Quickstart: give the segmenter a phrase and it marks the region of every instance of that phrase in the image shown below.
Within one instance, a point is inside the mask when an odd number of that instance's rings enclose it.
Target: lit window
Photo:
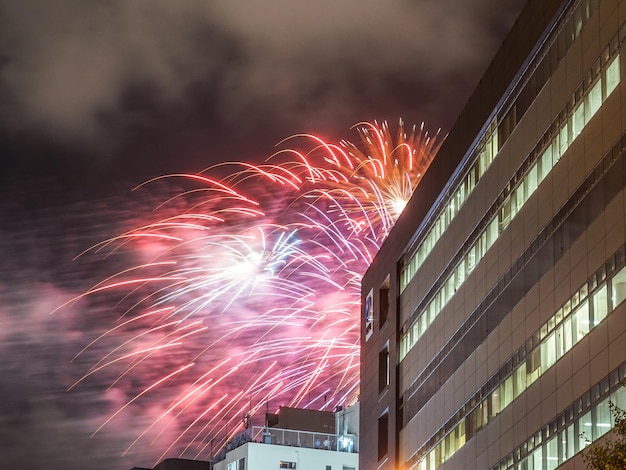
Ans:
[[[596,325],[606,318],[608,311],[607,286],[605,285],[594,294],[593,299],[593,305],[594,325]],[[615,277],[613,281],[615,284]]]
[[[620,73],[619,54],[613,60],[606,70],[606,96],[610,95],[612,91],[616,88],[620,80]]]
[[[599,79],[591,89],[586,99],[585,114],[586,121],[588,122],[599,109],[602,103],[602,84]]]
[[[584,119],[585,121],[585,107],[583,102],[580,102],[574,111],[573,116],[572,129],[574,138],[581,133],[583,128],[585,124]]]
[[[620,303],[626,299],[626,268],[621,269],[614,277],[612,281],[612,298],[613,308],[616,308]]]

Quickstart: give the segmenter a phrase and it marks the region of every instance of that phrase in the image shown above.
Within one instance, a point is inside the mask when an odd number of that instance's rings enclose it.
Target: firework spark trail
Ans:
[[[148,395],[165,407],[127,449],[136,444],[156,426],[172,427],[178,435],[163,455],[178,448],[181,456],[205,456],[209,441],[219,448],[241,429],[241,411],[253,414],[270,405],[304,406],[325,409],[352,402],[358,397],[360,292],[361,277],[405,205],[443,140],[415,127],[407,135],[401,120],[394,140],[387,124],[358,123],[359,146],[343,140],[337,145],[305,133],[282,141],[293,147],[276,151],[264,164],[226,163],[206,170],[234,169],[221,180],[202,174],[169,175],[184,182],[186,188],[156,206],[154,219],[90,249],[105,260],[116,257],[130,260],[135,265],[109,277],[66,304],[97,297],[111,303],[118,315],[118,324],[98,335],[76,355],[103,353],[71,388],[97,373],[122,367],[110,383],[129,397],[95,432],[99,432],[132,404],[139,407]],[[140,185],[137,190],[167,177],[160,177]],[[296,142],[305,150],[293,149]],[[139,213],[141,220],[151,216]]]

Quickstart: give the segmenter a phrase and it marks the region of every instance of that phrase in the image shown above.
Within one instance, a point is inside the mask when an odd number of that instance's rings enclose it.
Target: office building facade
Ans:
[[[626,407],[626,391],[620,384],[626,377],[626,88],[626,2],[619,0],[529,0],[362,281],[363,305],[361,368],[360,468],[369,469],[525,469],[584,468],[579,456],[587,441],[601,438],[611,427],[609,400]]]

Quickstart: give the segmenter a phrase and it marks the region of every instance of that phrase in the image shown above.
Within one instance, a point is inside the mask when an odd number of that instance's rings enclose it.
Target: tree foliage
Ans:
[[[626,411],[618,407],[614,404],[610,403],[611,414],[615,422],[615,426],[608,435],[608,439],[600,443],[591,444],[583,454],[583,458],[589,470],[603,470],[626,469]]]

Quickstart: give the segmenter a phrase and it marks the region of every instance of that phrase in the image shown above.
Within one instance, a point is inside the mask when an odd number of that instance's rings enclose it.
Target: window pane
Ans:
[[[547,442],[546,449],[546,463],[547,463],[546,467],[548,470],[552,470],[556,468],[559,464],[558,457],[558,442],[556,438],[554,438]]]
[[[612,394],[611,398],[618,407],[622,409],[626,409],[626,387],[620,387]]]
[[[553,331],[541,344],[541,361],[542,371],[544,371],[548,368],[552,366],[556,361],[556,351],[555,334]]]
[[[616,87],[620,80],[619,54],[617,55],[609,66],[606,71],[606,95],[608,96]]]
[[[596,415],[593,436],[595,440],[600,437],[609,431],[611,427],[611,416],[608,399],[598,404],[595,411]]]
[[[599,324],[606,316],[608,312],[607,285],[606,285],[599,289],[593,296],[594,320],[594,326]]]
[[[529,171],[525,179],[525,192],[526,200],[531,196],[536,189],[538,185],[538,166],[539,166],[538,162],[535,162]]]
[[[510,221],[510,210],[511,198],[510,196],[506,198],[500,211],[500,231],[502,232],[508,225]]]
[[[546,176],[551,170],[553,165],[552,162],[552,147],[548,146],[543,153],[541,157],[541,173],[540,180],[543,180]]]
[[[564,353],[568,351],[572,348],[573,343],[572,338],[572,334],[571,317],[568,317],[563,323],[563,341]]]
[[[522,363],[515,371],[514,394],[515,397],[519,396],[527,387],[526,364]]]
[[[574,344],[581,340],[589,331],[590,327],[588,302],[586,300],[572,316],[572,323]]]
[[[487,238],[487,248],[491,247],[498,237],[498,222],[497,217],[494,217],[494,218],[490,223],[488,227]],[[481,257],[484,256],[484,251],[481,255]]]
[[[602,93],[601,82],[602,81],[598,80],[589,92],[586,98],[586,121],[588,122],[594,115],[598,110],[602,103]]]
[[[567,431],[567,453],[565,457],[570,458],[576,453],[575,446],[576,441],[574,433],[575,431],[573,423],[572,425],[568,426]]]
[[[572,127],[573,137],[574,138],[581,132],[585,124],[584,113],[585,106],[581,101],[575,109],[573,115]]]
[[[566,121],[560,131],[559,140],[559,158],[562,156],[567,149],[569,145],[568,132],[568,124]]]
[[[626,299],[626,268],[624,268],[616,274],[613,278],[612,283],[612,296],[613,308],[616,308],[620,303]]]

